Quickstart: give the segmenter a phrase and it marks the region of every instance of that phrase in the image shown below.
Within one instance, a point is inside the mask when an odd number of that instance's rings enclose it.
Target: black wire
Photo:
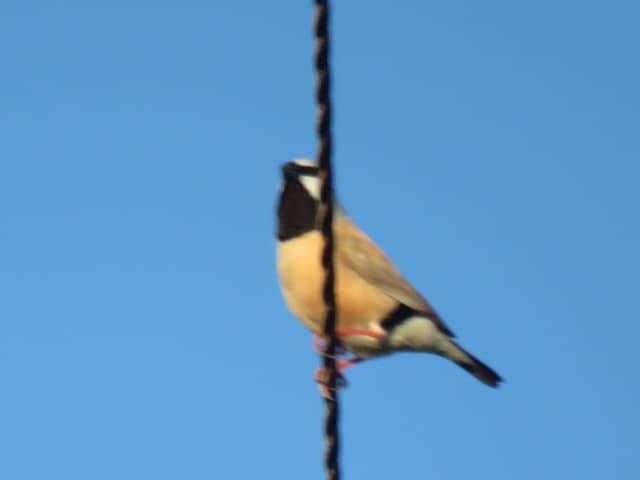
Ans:
[[[325,212],[322,224],[322,232],[325,240],[322,261],[326,276],[323,291],[323,297],[326,307],[326,315],[324,327],[325,347],[323,354],[323,366],[326,377],[326,388],[328,393],[325,397],[325,433],[326,439],[325,458],[326,480],[340,480],[339,451],[339,433],[338,428],[339,412],[338,393],[336,388],[338,376],[336,361],[336,351],[339,343],[335,333],[336,325],[336,304],[334,284],[335,278],[334,262],[333,215],[334,211],[333,174],[331,161],[333,144],[331,127],[332,113],[330,90],[331,80],[329,60],[329,0],[315,0],[315,21],[314,25],[315,43],[316,99],[317,107],[316,130],[319,142],[317,157],[317,163],[323,180],[320,197]]]

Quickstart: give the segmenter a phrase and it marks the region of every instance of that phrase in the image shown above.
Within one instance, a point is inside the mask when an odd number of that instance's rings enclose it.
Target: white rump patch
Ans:
[[[443,353],[449,341],[448,337],[440,331],[432,321],[424,317],[418,316],[414,316],[404,321],[392,330],[389,340],[389,344],[395,349],[409,351],[418,351],[438,353]]]

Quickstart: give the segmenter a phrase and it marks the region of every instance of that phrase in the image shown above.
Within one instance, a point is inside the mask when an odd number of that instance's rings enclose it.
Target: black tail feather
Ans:
[[[465,354],[469,357],[470,361],[460,361],[454,360],[456,364],[457,364],[485,384],[494,388],[498,387],[503,381],[502,377],[490,367],[471,354],[463,350]]]

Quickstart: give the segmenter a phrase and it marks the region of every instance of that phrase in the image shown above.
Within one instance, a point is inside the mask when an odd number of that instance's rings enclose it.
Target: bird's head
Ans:
[[[317,228],[320,199],[321,180],[319,176],[319,169],[316,163],[310,160],[302,159],[296,159],[283,164],[281,168],[282,174],[282,180],[277,211],[277,238],[282,241],[294,238]]]
[[[316,201],[320,201],[320,195],[321,181],[319,175],[319,169],[315,161],[305,159],[296,159],[283,164],[281,168],[283,179],[283,189],[292,183],[297,183],[304,188],[309,195]]]

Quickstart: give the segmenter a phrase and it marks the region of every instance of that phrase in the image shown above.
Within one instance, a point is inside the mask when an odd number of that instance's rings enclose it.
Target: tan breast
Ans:
[[[278,269],[284,298],[292,313],[302,321],[306,327],[317,333],[321,333],[325,315],[325,306],[321,295],[325,274],[321,264],[321,255],[324,242],[320,232],[313,231],[278,245]],[[367,329],[378,328],[375,324],[381,320],[397,305],[396,301],[367,282],[339,261],[341,255],[336,255],[336,293],[338,308],[338,327],[346,327]],[[339,242],[335,248],[340,249]]]

